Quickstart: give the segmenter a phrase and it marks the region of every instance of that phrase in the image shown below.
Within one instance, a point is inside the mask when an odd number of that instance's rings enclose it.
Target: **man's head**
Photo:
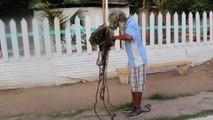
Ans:
[[[117,29],[118,26],[122,31],[124,29],[125,23],[127,19],[126,14],[120,10],[116,9],[114,10],[112,10],[109,15],[109,26],[113,29]]]

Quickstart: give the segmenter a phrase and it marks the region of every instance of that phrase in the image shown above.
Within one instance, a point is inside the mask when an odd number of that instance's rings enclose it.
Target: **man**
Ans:
[[[142,43],[141,37],[141,33],[138,25],[136,21],[133,16],[127,18],[125,13],[119,10],[113,10],[109,15],[110,28],[115,29],[118,27],[125,32],[124,33],[123,35],[113,36],[117,39],[126,41],[125,42],[125,46],[128,58],[128,81],[131,86],[132,102],[131,106],[122,111],[127,113],[127,117],[132,117],[141,115],[142,111],[141,107],[142,93],[144,90],[146,71],[146,66],[147,56],[146,51]]]

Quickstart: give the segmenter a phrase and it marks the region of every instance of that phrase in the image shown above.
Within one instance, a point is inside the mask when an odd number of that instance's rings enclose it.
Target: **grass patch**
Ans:
[[[89,110],[90,109],[78,109],[80,110],[76,110],[71,112],[58,112],[50,114],[44,114],[46,113],[42,114],[33,113],[31,114],[21,114],[10,116],[0,116],[0,120],[4,119],[8,119],[12,118],[16,120],[23,119],[22,117],[27,117],[25,118],[29,117],[38,118],[47,117],[51,119],[51,120],[54,119],[52,120],[57,119],[70,118],[76,115],[78,115]]]
[[[117,106],[111,107],[109,110],[112,112],[116,112],[120,110],[128,107],[129,105],[130,107],[131,102],[126,102],[128,103],[124,103]]]
[[[213,92],[213,90],[207,90],[207,92]]]
[[[171,95],[167,95],[163,93],[157,93],[155,94],[154,94],[149,97],[148,98],[148,99],[155,100],[168,100],[175,99],[181,97],[192,96],[192,94],[185,94]]]
[[[209,115],[213,115],[213,110],[206,110],[202,111],[198,113],[191,115],[184,115],[176,117],[161,117],[150,119],[153,120],[184,120],[196,118],[201,117],[205,117]]]
[[[167,95],[163,93],[157,93],[152,95],[149,97],[144,99],[159,100],[168,100],[175,99],[181,97],[192,96],[192,94],[185,94],[171,95]],[[131,103],[132,102],[126,102],[128,103],[124,103],[114,107],[110,107],[112,108],[108,109],[112,112],[116,112],[120,110],[128,107]]]
[[[86,111],[88,111],[88,109],[80,109],[75,111],[69,112],[60,112],[54,113],[51,115],[49,115],[53,118],[65,118],[72,117],[76,115],[80,114]]]
[[[21,117],[25,115],[23,114],[16,114],[18,115],[6,116],[0,116],[0,120],[9,118],[16,117]]]

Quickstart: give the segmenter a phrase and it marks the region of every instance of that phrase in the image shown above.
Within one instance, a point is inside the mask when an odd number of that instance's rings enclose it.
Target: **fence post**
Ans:
[[[16,24],[14,20],[12,19],[10,22],[11,37],[12,43],[13,54],[16,61],[17,59],[17,62],[20,58],[19,48],[17,34]]]
[[[56,51],[58,56],[61,56],[62,54],[61,41],[60,27],[59,19],[56,17],[55,16],[54,23],[55,34],[56,46]]]
[[[87,51],[90,55],[92,52],[92,47],[90,42],[89,39],[91,35],[91,24],[90,17],[87,15],[85,19],[85,23],[86,33],[86,41],[87,47]]]
[[[179,29],[178,26],[179,28],[178,19],[178,15],[176,12],[174,15],[174,46],[177,47],[179,42]]]
[[[120,51],[120,40],[116,40],[115,43],[115,51]],[[115,31],[115,35],[119,35],[119,29],[118,27]]]
[[[170,47],[171,41],[171,16],[169,12],[166,14],[166,41],[167,47]]]
[[[197,11],[196,13],[196,40],[197,44],[200,44],[200,15]]]
[[[191,12],[189,14],[189,44],[192,45],[193,45],[193,25],[194,27],[193,22],[193,16]]]
[[[182,24],[181,22],[182,26],[182,45],[185,46],[186,44],[186,16],[185,12],[183,12],[181,18],[182,16]]]
[[[153,13],[151,13],[150,18],[150,44],[151,48],[154,48],[155,42],[155,17]]]
[[[7,46],[6,37],[5,27],[4,23],[0,20],[0,34],[1,32],[0,38],[1,50],[3,55],[3,59],[4,61],[8,61],[9,59],[8,50]]]
[[[39,37],[38,26],[38,21],[34,18],[32,22],[33,28],[33,36],[34,40],[35,54],[36,58],[41,58],[41,50]]]
[[[75,29],[76,39],[77,53],[78,55],[82,54],[82,48],[81,37],[81,33],[80,20],[78,16],[75,18]]]
[[[213,44],[213,14],[211,10],[209,14],[210,18],[210,43]]]
[[[29,60],[30,58],[30,50],[29,41],[28,34],[27,23],[25,19],[22,19],[21,23],[22,35],[23,40],[24,50],[25,59]]]
[[[134,18],[137,24],[138,24],[138,16],[135,12],[134,17]]]
[[[146,14],[144,13],[142,13],[142,42],[145,47],[146,45]]]
[[[72,42],[71,35],[70,30],[71,32],[70,25],[70,21],[67,21],[66,24],[65,32],[66,44],[66,51],[68,56],[71,56],[72,54]]]
[[[206,44],[207,44],[207,14],[204,10],[203,15],[203,43]]]
[[[160,12],[158,15],[158,44],[159,48],[162,48],[163,44],[163,38],[162,25],[162,15]]]
[[[44,34],[45,48],[46,57],[49,58],[51,57],[51,48],[50,35],[49,22],[47,18],[44,18],[43,22],[44,30]]]

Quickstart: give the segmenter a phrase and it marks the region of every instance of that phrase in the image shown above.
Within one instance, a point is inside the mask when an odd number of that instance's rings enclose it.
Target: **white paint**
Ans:
[[[190,45],[193,45],[193,24],[194,26],[193,21],[193,16],[191,12],[189,14],[189,41]]]
[[[53,66],[54,60],[48,60],[44,59],[46,60],[38,60],[24,61],[16,62],[0,63],[0,89],[16,88],[23,87],[39,86],[48,85],[54,85],[54,80],[55,82],[54,75],[54,68]]]
[[[36,58],[38,58],[38,60],[41,56],[41,50],[39,36],[38,25],[38,21],[34,18],[32,22],[33,28],[33,38],[34,42],[35,54]]]
[[[116,40],[115,43],[115,51],[120,51],[120,40]],[[119,28],[118,28],[114,31],[114,35],[119,35]]]
[[[146,14],[144,13],[142,13],[142,42],[145,47],[146,44]]]
[[[0,39],[0,43],[2,51],[3,56],[2,56],[4,61],[8,61],[9,59],[8,51],[6,39],[6,33],[5,35],[6,31],[5,33],[5,27],[4,23],[0,20],[0,34],[1,32]]]
[[[178,20],[178,15],[176,12],[174,15],[174,44],[177,48],[179,39],[179,34],[178,25],[179,27]]]
[[[155,23],[154,24],[155,19],[154,21],[155,17],[153,13],[151,13],[150,18],[150,44],[151,48],[154,48],[155,42],[155,27],[154,29]]]
[[[210,43],[213,44],[213,15],[212,10],[209,14],[210,18],[209,24],[210,22]]]
[[[203,15],[203,40],[204,42],[202,43],[206,44],[207,42],[207,14],[204,10]]]
[[[21,23],[22,35],[23,39],[24,51],[25,59],[28,60],[30,59],[30,48],[29,43],[28,32],[27,23],[25,19],[22,19]]]
[[[162,26],[163,24],[162,19],[162,15],[160,12],[158,15],[158,44],[159,48],[162,48],[163,44],[163,35]]]
[[[200,44],[200,15],[197,11],[196,16],[196,40],[197,44]]]
[[[171,41],[171,27],[170,29],[171,25],[171,16],[168,12],[166,15],[166,43],[167,47],[170,47]]]
[[[87,52],[91,54],[92,52],[92,46],[90,42],[89,43],[89,39],[91,35],[91,24],[90,17],[87,15],[85,19],[85,23],[86,33],[86,40],[87,48]]]
[[[138,15],[136,13],[132,16],[134,16],[134,20],[135,18],[137,25],[138,23]]]
[[[182,44],[183,46],[186,45],[186,16],[185,12],[183,12],[181,18],[182,16]]]
[[[47,18],[46,17],[43,21],[44,31],[43,30],[44,36],[45,50],[46,57],[49,58],[51,57],[51,44],[50,40],[51,42],[50,35],[49,22]]]
[[[71,56],[72,54],[72,45],[71,36],[70,29],[71,31],[70,23],[68,20],[66,23],[65,33],[66,43],[66,51],[68,56]]]
[[[81,29],[80,24],[80,20],[78,16],[77,16],[75,20],[75,31],[76,39],[77,53],[78,55],[82,54],[82,47],[81,38],[81,34],[80,27]]]
[[[16,24],[14,20],[12,20],[11,19],[10,24],[11,37],[12,43],[13,55],[16,61],[18,61],[20,58],[19,47],[17,35]]]
[[[60,56],[62,55],[61,41],[60,28],[59,19],[57,17],[54,19],[54,23],[55,35],[56,47],[56,51],[59,57]]]

